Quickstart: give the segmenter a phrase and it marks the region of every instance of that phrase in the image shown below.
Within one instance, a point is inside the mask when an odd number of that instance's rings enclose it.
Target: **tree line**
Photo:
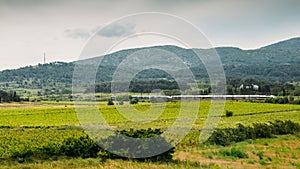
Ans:
[[[129,92],[146,93],[150,93],[154,90],[156,89],[165,90],[179,90],[179,87],[176,81],[169,80],[165,80],[161,79],[162,80],[151,80],[145,81],[137,80],[130,82],[129,87],[126,87],[127,82],[120,82],[114,83],[114,91],[112,92]],[[89,87],[86,91],[87,93],[92,92],[110,93],[111,91],[112,84],[109,82],[102,82],[104,83],[99,83],[94,86]],[[183,89],[188,89],[188,85],[187,85],[183,87],[185,88]]]
[[[296,83],[282,82],[275,82],[263,81],[249,78],[249,79],[232,78],[227,80],[226,85],[227,90],[227,94],[234,95],[264,95],[287,96],[300,96],[300,85]],[[147,93],[151,93],[154,89],[159,89],[165,93],[165,95],[195,94],[202,94],[204,95],[211,94],[211,90],[212,86],[207,82],[198,82],[198,89],[192,88],[191,84],[186,83],[185,85],[181,86],[182,88],[180,89],[176,81],[172,80],[162,79],[156,80],[135,80],[131,82],[127,88],[125,82],[117,82],[112,86],[118,86],[114,88],[114,92],[124,92]],[[92,92],[111,93],[111,89],[112,85],[110,82],[103,82],[89,87],[86,91],[87,93]]]
[[[295,83],[285,82],[273,82],[265,81],[254,79],[249,78],[249,79],[232,78],[232,79],[227,80],[227,93],[230,94],[254,95],[257,94],[271,95],[280,96],[300,96],[300,88],[299,84]]]
[[[20,102],[20,98],[16,93],[15,91],[5,92],[7,91],[0,90],[0,103],[7,102]]]

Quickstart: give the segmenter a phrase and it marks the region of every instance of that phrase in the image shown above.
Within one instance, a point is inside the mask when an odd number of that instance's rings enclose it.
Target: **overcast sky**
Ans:
[[[83,1],[75,0],[0,0],[0,70],[15,68],[43,63],[43,53],[46,52],[46,56],[47,62],[58,61],[63,61],[67,62],[76,60],[80,54],[82,49],[91,35],[108,23],[121,17],[132,14],[142,12],[162,12],[178,16],[185,19],[195,25],[204,34],[214,47],[221,46],[232,46],[244,49],[255,49],[279,41],[295,37],[300,37],[300,0],[236,0],[182,0],[133,0],[129,1],[123,0],[87,0]],[[135,32],[135,26],[130,24],[125,25],[118,25],[110,29],[105,29],[97,33],[109,39],[134,34]],[[148,45],[168,44],[168,41],[153,37]],[[172,29],[168,28],[170,32],[180,29],[180,27]],[[124,48],[136,47],[132,44],[128,46],[124,45]]]

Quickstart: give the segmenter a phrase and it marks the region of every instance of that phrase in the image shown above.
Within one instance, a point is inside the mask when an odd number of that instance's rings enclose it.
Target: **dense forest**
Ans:
[[[70,89],[72,85],[73,72],[75,64],[79,63],[85,67],[91,64],[97,64],[102,57],[103,59],[99,66],[98,72],[96,78],[96,82],[99,87],[109,83],[118,65],[128,56],[144,49],[147,51],[153,49],[170,52],[176,55],[188,66],[195,76],[196,80],[200,82],[209,82],[206,70],[200,59],[195,55],[194,50],[201,54],[206,55],[212,54],[213,49],[186,49],[175,46],[157,46],[145,48],[124,50],[100,57],[68,63],[60,62],[56,62],[45,64],[41,64],[34,66],[29,66],[12,70],[5,70],[0,72],[0,89],[7,90],[12,90],[17,88],[32,89],[41,89],[46,92],[53,91],[63,93],[70,93]],[[300,38],[296,38],[284,41],[255,50],[243,50],[238,48],[226,47],[215,48],[220,57],[228,80],[239,78],[243,81],[247,79],[254,79],[259,81],[270,82],[283,85],[288,83],[300,81]],[[139,81],[160,80],[167,80],[163,83],[169,83],[172,78],[169,74],[159,70],[153,69],[148,69],[136,75],[131,86],[137,85]],[[229,93],[237,93],[236,87],[229,87]],[[162,88],[167,90],[173,87],[173,83]],[[174,69],[174,74],[180,74],[181,70]],[[134,89],[139,87],[135,86],[133,91],[141,91],[142,89]],[[164,58],[163,53],[154,53]],[[263,90],[265,84],[262,84],[260,90]],[[272,93],[272,89],[264,92]],[[160,84],[159,87],[166,84]],[[148,91],[152,89],[143,89]]]

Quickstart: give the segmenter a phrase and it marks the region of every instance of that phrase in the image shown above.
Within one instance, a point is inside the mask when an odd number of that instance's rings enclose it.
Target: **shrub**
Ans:
[[[257,153],[257,155],[261,161],[263,158],[263,152],[261,151]]]
[[[294,102],[294,97],[293,96],[289,96],[289,102]]]
[[[207,142],[210,142],[208,143],[219,145],[226,146],[230,145],[231,141],[232,143],[230,132],[229,130],[231,129],[218,129],[216,130],[215,130],[208,140]]]
[[[47,157],[56,156],[62,155],[65,154],[61,152],[61,145],[62,147],[61,143],[56,143],[58,144],[50,144],[43,146],[40,148],[38,150],[36,154],[37,155],[40,157],[47,158]]]
[[[281,104],[300,104],[300,101],[299,100],[295,100],[293,96],[288,96],[290,97],[275,98],[269,98],[265,99],[265,103]]]
[[[272,133],[275,134],[293,134],[300,131],[300,125],[297,123],[295,123],[289,120],[285,121],[277,120],[274,122],[268,122],[271,124],[272,128]]]
[[[130,104],[138,104],[138,99],[136,98],[131,98],[130,100]]]
[[[25,149],[21,149],[13,151],[11,155],[12,158],[21,159],[29,158],[34,155],[35,152],[33,150],[24,148]]]
[[[246,136],[249,136],[248,131],[249,131],[248,127],[245,127],[245,126],[241,124],[237,124],[237,127],[235,131],[234,129],[234,134],[236,137],[234,141],[237,142],[243,141],[249,137]]]
[[[265,101],[265,103],[273,103],[273,98],[266,98]]]
[[[274,122],[269,122],[269,124],[261,123],[254,123],[252,127],[250,126],[245,127],[241,124],[238,124],[236,128],[234,128],[216,129],[210,137],[206,142],[210,144],[220,145],[225,146],[229,145],[233,142],[238,142],[243,141],[247,139],[266,138],[270,138],[277,134],[294,134],[298,132],[300,132],[300,125],[299,123],[295,123],[289,120],[285,121],[277,120]]]
[[[249,158],[248,154],[247,154],[244,152],[236,148],[232,148],[231,151],[231,156],[239,158]]]
[[[300,106],[300,100],[296,100],[295,99],[294,104],[299,104]]]
[[[271,138],[272,136],[272,127],[267,124],[261,123],[254,123],[253,126],[253,131],[255,134],[255,138],[251,138],[253,139],[258,138]]]
[[[283,97],[285,98],[282,98],[284,104],[290,103],[289,102],[289,98],[287,97]]]
[[[97,157],[97,153],[100,151],[100,147],[93,142],[95,141],[91,140],[88,136],[82,136],[78,138],[69,138],[63,141],[62,145],[60,149],[61,154],[63,154],[67,156],[76,157],[88,158],[91,157]]]
[[[218,152],[223,156],[227,156],[238,158],[249,158],[248,154],[247,154],[244,152],[234,147],[229,150],[226,150],[222,149]]]
[[[150,128],[146,130],[145,129],[135,130],[131,129],[129,130],[125,130],[117,131],[117,134],[109,137],[100,141],[100,142],[105,148],[109,150],[113,150],[113,153],[109,152],[101,152],[100,155],[102,157],[103,153],[106,158],[115,158],[128,159],[128,157],[132,158],[136,158],[136,160],[141,161],[165,161],[172,160],[172,155],[174,152],[174,148],[163,138],[159,136],[163,131],[159,129],[154,130]],[[162,150],[160,149],[167,150],[166,152],[151,157],[139,158],[140,157],[146,155],[144,154],[153,150]],[[140,140],[143,139],[143,143],[141,146],[137,140]],[[127,157],[123,157],[115,154],[121,154]],[[135,138],[137,139],[130,139],[127,137]],[[152,139],[146,139],[144,138],[151,138]]]
[[[229,117],[233,116],[233,112],[228,110],[226,110],[225,114],[226,112],[226,117]]]
[[[107,105],[114,105],[114,103],[112,99],[109,99],[107,103]]]

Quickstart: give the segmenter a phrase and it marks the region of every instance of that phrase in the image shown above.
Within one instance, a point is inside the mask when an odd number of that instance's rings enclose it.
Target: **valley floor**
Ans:
[[[65,157],[54,157],[50,159],[15,159],[9,158],[17,151],[30,149],[34,150],[47,145],[53,145],[70,137],[77,137],[86,135],[81,128],[74,108],[71,102],[57,103],[26,103],[20,104],[16,103],[4,104],[0,104],[0,168],[300,168],[300,134],[276,136],[275,138],[248,140],[227,146],[201,145],[198,140],[199,134],[197,131],[201,129],[205,123],[211,103],[208,101],[202,101],[200,105],[198,117],[193,125],[192,129],[185,139],[176,146],[176,151],[171,162],[139,162],[128,160],[111,160],[103,161],[98,158],[86,158],[88,159]],[[227,118],[223,112],[222,117],[217,128],[234,127],[239,123],[248,126],[254,123],[265,123],[276,120],[290,120],[294,122],[300,123],[300,105],[255,103],[240,101],[227,101],[224,110],[229,110],[233,112],[233,116]],[[147,123],[138,124],[135,122],[129,121],[120,115],[117,111],[116,106],[106,106],[105,103],[99,103],[99,108],[109,124],[116,129],[137,128],[167,128],[171,126],[176,119],[178,115],[180,104],[177,102],[167,103],[161,115],[154,121]],[[141,115],[154,111],[160,110],[164,104],[158,103],[151,105],[148,103],[139,103],[133,107],[140,111]],[[125,104],[122,108],[127,112],[131,113],[132,108],[130,104]],[[249,157],[240,156],[229,152],[233,152],[233,150],[241,154],[245,154]],[[81,107],[89,107],[89,103],[82,103]],[[192,102],[189,104],[198,104],[198,102]]]

